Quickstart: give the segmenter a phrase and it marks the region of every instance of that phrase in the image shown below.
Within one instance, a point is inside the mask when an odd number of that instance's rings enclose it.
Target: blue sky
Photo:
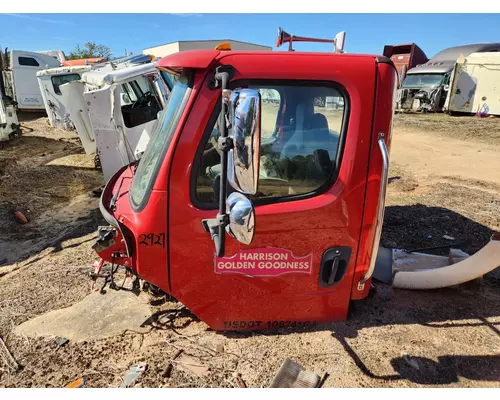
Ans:
[[[78,44],[90,41],[109,46],[112,50],[113,56],[118,57],[127,52],[140,53],[143,48],[179,40],[216,39],[232,39],[266,45],[275,46],[278,26],[282,26],[285,30],[296,35],[319,37],[332,37],[341,30],[346,31],[345,51],[351,53],[382,54],[384,44],[417,43],[429,57],[445,48],[456,45],[479,42],[500,42],[500,14],[0,14],[0,47],[24,50],[51,50],[62,49],[68,54]],[[293,46],[300,51],[331,51],[332,46],[325,44],[297,43]],[[279,49],[287,50],[285,45]]]

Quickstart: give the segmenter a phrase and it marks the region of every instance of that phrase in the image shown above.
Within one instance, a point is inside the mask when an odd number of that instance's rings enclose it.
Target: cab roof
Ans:
[[[66,66],[51,68],[43,70],[37,71],[36,75],[39,76],[48,76],[61,74],[74,73],[89,71],[92,69],[92,65],[79,65],[77,66]]]
[[[115,70],[112,69],[111,66],[107,65],[101,68],[96,68],[84,73],[82,76],[82,81],[92,85],[102,87],[105,85],[110,85],[119,83],[156,71],[155,64],[153,63],[147,63],[145,64],[134,65],[128,66],[124,66]]]
[[[333,53],[321,52],[300,52],[276,51],[278,52],[244,50],[240,51],[201,50],[190,50],[174,53],[158,60],[156,65],[159,69],[177,72],[182,68],[203,69],[208,68],[213,61],[222,58],[227,55],[260,55],[264,57],[281,57],[285,56],[302,57],[315,57],[322,56],[358,58],[372,58],[379,62],[384,62],[393,63],[390,59],[381,55]]]

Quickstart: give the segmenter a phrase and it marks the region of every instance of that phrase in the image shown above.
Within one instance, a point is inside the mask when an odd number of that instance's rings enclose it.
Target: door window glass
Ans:
[[[259,91],[261,97],[261,136],[260,171],[257,198],[278,198],[311,193],[329,183],[336,172],[339,144],[345,118],[344,104],[346,100],[342,92],[334,87],[291,84],[276,86],[247,86]],[[218,200],[220,165],[220,157],[216,144],[219,134],[218,121],[213,128],[204,148],[196,175],[196,199],[205,204],[216,204]]]
[[[20,66],[29,66],[38,67],[39,65],[38,61],[35,59],[31,57],[18,57],[18,61]]]
[[[52,76],[51,79],[55,94],[61,95],[60,86],[66,83],[73,81],[81,79],[80,75],[75,73],[76,74],[72,74],[60,75]]]

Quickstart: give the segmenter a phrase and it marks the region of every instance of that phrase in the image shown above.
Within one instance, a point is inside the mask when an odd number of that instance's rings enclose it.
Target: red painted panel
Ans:
[[[372,255],[372,246],[375,232],[377,211],[379,206],[380,182],[382,170],[382,158],[379,147],[377,143],[379,132],[385,133],[385,140],[389,153],[390,149],[392,136],[392,121],[394,106],[394,91],[396,88],[396,70],[389,64],[379,64],[377,76],[377,91],[375,109],[375,117],[371,140],[370,163],[367,188],[366,203],[364,208],[363,225],[355,276],[353,284],[352,299],[359,300],[367,296],[370,286],[371,280],[366,283],[363,290],[357,290],[358,282],[364,277],[368,269]]]
[[[184,51],[171,54],[159,60],[156,65],[158,69],[171,69],[184,68],[203,69],[207,68],[218,55],[221,52],[217,50],[191,50],[189,51]]]

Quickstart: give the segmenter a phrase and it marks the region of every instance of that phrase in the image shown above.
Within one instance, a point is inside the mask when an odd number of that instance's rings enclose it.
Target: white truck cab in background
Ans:
[[[18,109],[22,111],[45,111],[45,106],[44,101],[41,94],[37,78],[37,72],[49,68],[59,67],[61,64],[59,60],[53,56],[34,52],[15,50],[11,50],[9,56],[10,60],[9,65],[5,66],[2,72],[4,78],[6,95],[12,97],[17,103]]]
[[[67,60],[65,53],[61,50],[49,50],[45,51],[37,51],[37,53],[43,54],[55,57],[57,59],[62,63]]]
[[[83,65],[79,66],[59,67],[38,71],[36,75],[40,90],[44,103],[50,125],[55,127],[59,126],[69,130],[75,127],[69,117],[69,110],[67,106],[67,102],[63,97],[60,86],[66,83],[76,80],[80,80],[84,72],[89,71],[94,67],[90,65]]]
[[[124,65],[112,68],[108,65],[101,67],[96,67],[81,73],[81,79],[69,81],[59,86],[61,94],[60,101],[67,111],[87,154],[96,154],[103,172],[105,183],[120,168],[141,157],[159,122],[159,114],[165,107],[168,100],[169,86],[162,74],[157,70],[154,62],[141,65]],[[43,78],[43,73],[38,77]]]

